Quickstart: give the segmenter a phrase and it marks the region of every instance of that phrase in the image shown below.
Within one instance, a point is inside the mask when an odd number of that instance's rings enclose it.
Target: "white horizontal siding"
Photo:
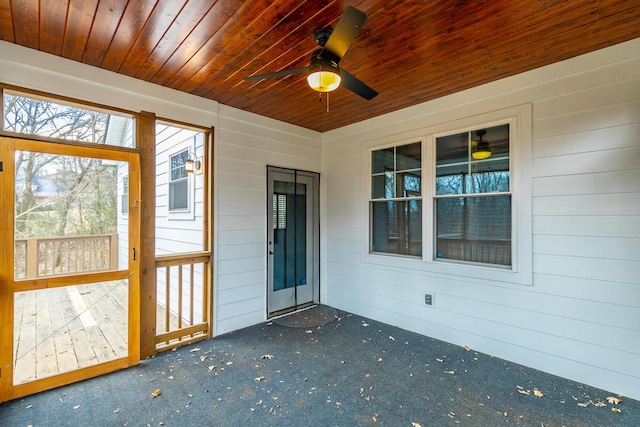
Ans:
[[[324,178],[326,191],[323,256],[324,288],[330,305],[494,355],[640,399],[640,181],[640,39],[627,43],[509,78],[324,134]],[[531,189],[532,218],[523,218],[532,226],[533,287],[476,278],[430,273],[425,269],[407,269],[386,256],[385,265],[370,262],[366,247],[368,214],[365,208],[366,176],[363,143],[402,134],[490,111],[529,103],[533,106],[532,153],[520,153],[531,157]],[[424,293],[435,294],[434,307],[424,306]]]

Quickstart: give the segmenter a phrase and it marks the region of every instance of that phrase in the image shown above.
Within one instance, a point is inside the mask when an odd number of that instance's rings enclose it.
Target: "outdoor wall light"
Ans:
[[[197,174],[201,173],[202,162],[194,155],[196,154],[189,154],[189,156],[186,160],[184,166],[186,172],[190,173]]]

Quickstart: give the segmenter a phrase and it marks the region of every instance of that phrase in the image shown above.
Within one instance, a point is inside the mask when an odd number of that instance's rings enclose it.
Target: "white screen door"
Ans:
[[[268,316],[272,317],[319,303],[319,205],[318,201],[319,183],[319,175],[315,173],[268,167],[268,291]]]

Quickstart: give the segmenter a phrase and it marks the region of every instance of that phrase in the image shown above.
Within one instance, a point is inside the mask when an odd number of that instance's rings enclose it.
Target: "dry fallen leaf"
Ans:
[[[259,382],[264,380],[264,376],[261,376],[256,378],[254,379]]]
[[[622,400],[618,398],[613,396],[608,396],[606,400],[611,404],[613,404],[618,405],[621,401]]]
[[[261,356],[261,359],[273,359],[273,356],[269,354],[264,354],[266,355]]]
[[[395,341],[395,338],[393,336],[389,336],[389,339],[393,341]]]
[[[367,327],[370,325],[368,323],[364,322],[362,324],[363,327]]]
[[[464,350],[469,351],[472,349],[468,346],[466,344],[463,348]]]
[[[77,410],[80,406],[81,405],[77,405],[72,408],[75,410]]]
[[[518,392],[522,394],[529,395],[530,395],[530,392],[522,389],[519,389]]]
[[[611,407],[612,412],[617,413],[621,413],[622,411],[618,408],[613,407],[612,409]]]
[[[445,362],[444,361],[443,359],[436,358],[437,361],[441,363]]]
[[[115,413],[119,413],[120,412],[120,408],[116,408],[113,412]]]
[[[585,407],[585,408],[589,406],[589,404],[587,403],[578,403],[577,405],[581,407]]]
[[[216,366],[214,365],[212,365],[208,367],[208,369],[210,372],[215,370],[216,368]]]
[[[534,394],[535,396],[540,398],[544,396],[545,395],[536,388],[534,388]]]
[[[452,371],[444,371],[444,373],[449,374],[453,374],[451,375],[455,374],[455,371],[451,370]]]
[[[150,397],[153,398],[154,398],[160,395],[161,393],[160,389],[157,389],[151,393]]]
[[[193,348],[195,349],[191,349],[190,352],[198,352],[202,350],[199,348]]]
[[[412,423],[412,427],[421,427],[421,425],[419,423],[413,422]]]

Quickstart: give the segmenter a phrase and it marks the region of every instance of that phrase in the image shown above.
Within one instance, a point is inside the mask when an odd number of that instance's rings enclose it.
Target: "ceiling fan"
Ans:
[[[338,65],[340,61],[363,25],[367,19],[367,14],[349,5],[333,31],[331,28],[322,28],[314,32],[314,39],[320,47],[312,55],[309,66],[252,76],[244,78],[245,81],[252,81],[297,74],[307,74],[307,80],[310,87],[319,92],[329,92],[336,89],[341,85],[352,92],[368,100],[376,97],[379,93]]]

